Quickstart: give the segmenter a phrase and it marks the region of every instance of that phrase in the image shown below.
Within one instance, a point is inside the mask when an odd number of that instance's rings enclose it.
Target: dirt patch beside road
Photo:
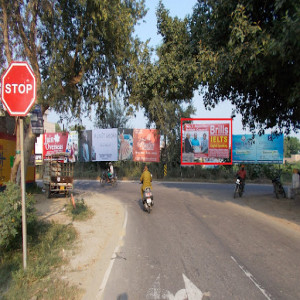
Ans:
[[[246,209],[251,209],[253,213],[255,213],[269,217],[275,222],[279,223],[286,227],[300,232],[300,199],[294,199],[282,198],[278,199],[271,194],[255,196],[247,196],[247,194],[241,198],[237,198],[236,201],[237,204],[241,204]]]
[[[78,233],[78,237],[73,251],[64,251],[62,254],[69,258],[69,264],[63,267],[60,274],[61,278],[86,291],[86,293],[83,299],[96,299],[103,278],[108,267],[115,248],[123,234],[122,229],[125,212],[123,206],[118,200],[103,194],[88,192],[75,194],[74,198],[79,200],[83,199],[90,209],[94,211],[94,216],[90,219],[86,221],[73,221],[65,214],[65,205],[71,202],[69,198],[54,198],[48,199],[43,195],[36,197],[38,198],[36,206],[39,217],[45,220],[57,222],[63,224],[73,223]]]

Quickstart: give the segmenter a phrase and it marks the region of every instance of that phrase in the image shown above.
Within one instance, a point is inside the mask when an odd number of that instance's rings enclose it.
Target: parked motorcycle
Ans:
[[[142,202],[143,200],[143,205],[145,209],[148,213],[150,213],[154,204],[153,199],[153,195],[152,191],[150,187],[146,187],[143,194],[143,197]]]
[[[284,198],[286,198],[286,193],[284,189],[280,180],[280,176],[276,176],[276,177],[272,179],[273,189],[274,187],[274,192],[276,196],[276,198],[279,198],[281,196]]]
[[[244,189],[244,185],[242,179],[238,176],[236,180],[234,192],[234,198],[238,197],[236,196],[239,195],[239,197],[243,197],[242,196]]]

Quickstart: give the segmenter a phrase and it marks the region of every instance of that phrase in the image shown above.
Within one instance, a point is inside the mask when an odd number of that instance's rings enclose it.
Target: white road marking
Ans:
[[[99,288],[99,291],[96,297],[96,299],[101,299],[101,297],[105,288],[111,272],[115,259],[117,256],[117,252],[118,252],[121,245],[121,241],[123,237],[123,235],[122,235],[119,242],[118,246],[115,249],[111,258],[110,263],[107,269],[101,284]],[[127,224],[127,220],[128,216],[127,209],[125,212],[125,217],[122,229],[123,232],[125,232]]]
[[[270,294],[260,285],[252,274],[243,266],[239,264],[233,256],[231,256],[231,258],[239,267],[244,273],[254,284],[268,300],[270,300],[272,299]]]
[[[185,283],[185,287],[187,295],[189,300],[196,300],[201,299],[203,298],[203,294],[200,289],[195,286],[192,281],[187,278],[183,273],[182,275]]]
[[[160,274],[159,274],[155,281],[153,285],[148,291],[146,295],[146,299],[151,300],[161,299],[161,295],[160,282]]]
[[[204,294],[202,293],[200,289],[195,286],[192,281],[187,278],[184,274],[182,274],[185,285],[185,289],[179,289],[174,296],[170,291],[166,290],[162,290],[160,286],[160,274],[159,274],[155,281],[153,285],[148,291],[146,297],[147,300],[158,300],[162,299],[169,300],[200,300],[202,299]]]

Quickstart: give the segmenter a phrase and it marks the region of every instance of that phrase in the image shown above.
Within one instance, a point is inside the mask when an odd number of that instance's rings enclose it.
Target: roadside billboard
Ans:
[[[92,132],[92,161],[117,161],[118,159],[118,143],[117,145],[118,129],[116,128],[113,128],[109,129],[94,129]]]
[[[84,130],[79,133],[79,161],[82,162],[87,162],[91,161],[91,156],[92,138],[92,130]]]
[[[231,155],[232,157],[231,148],[232,124],[232,119],[193,119],[190,118],[186,119],[181,119],[181,165],[202,164],[232,164]]]
[[[71,131],[68,133],[68,137],[66,150],[69,154],[70,155],[69,160],[69,162],[74,162],[78,161],[78,154],[79,156],[78,149],[78,132],[76,131]]]
[[[148,162],[159,162],[160,160],[160,136],[157,129],[134,129],[133,132],[133,160],[139,162],[137,161]]]
[[[118,159],[121,160],[132,160],[133,158],[133,129],[123,129],[123,128],[118,130]]]
[[[66,152],[67,143],[68,137],[68,133],[66,132],[59,132],[57,133],[45,133],[43,136],[43,156],[52,155],[52,154]]]
[[[244,135],[233,135],[233,162],[236,163],[244,162],[245,163],[264,163],[283,164],[283,148],[284,138],[283,134],[278,135],[270,133],[272,134],[266,134],[261,136],[248,134]]]

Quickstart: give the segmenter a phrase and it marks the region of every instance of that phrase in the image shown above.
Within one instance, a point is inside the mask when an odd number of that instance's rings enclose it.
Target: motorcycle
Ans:
[[[274,187],[274,192],[276,196],[276,198],[279,198],[281,194],[283,198],[286,198],[286,194],[284,189],[280,180],[280,176],[276,176],[276,177],[272,179],[273,189]]]
[[[152,208],[154,204],[153,199],[153,195],[152,191],[150,187],[146,187],[143,193],[143,200],[142,198],[143,205],[145,209],[148,213],[150,213]]]
[[[243,197],[242,196],[244,189],[244,185],[241,178],[238,176],[236,180],[236,182],[234,192],[234,198],[238,197],[236,196],[239,195],[239,197]]]
[[[100,178],[100,182],[101,186],[104,186],[106,184],[111,184],[113,186],[117,185],[117,175],[115,174],[110,177],[108,176],[107,171],[103,171],[102,176]]]

